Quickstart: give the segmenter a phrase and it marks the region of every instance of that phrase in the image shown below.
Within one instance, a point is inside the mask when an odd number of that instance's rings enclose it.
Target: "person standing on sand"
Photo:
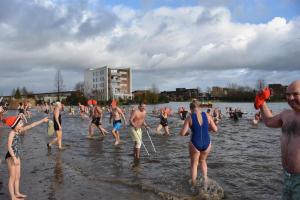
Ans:
[[[254,105],[256,109],[260,109],[263,121],[266,126],[272,128],[282,128],[282,133],[280,137],[281,149],[281,157],[283,169],[283,187],[282,200],[300,200],[300,80],[296,80],[287,87],[286,94],[287,103],[293,109],[287,109],[276,115],[273,115],[271,111],[267,105],[265,101],[270,98],[271,93],[270,89],[266,88],[262,91],[256,96]]]
[[[191,114],[187,118],[184,123],[183,127],[179,133],[181,136],[185,136],[189,135],[188,130],[190,128],[192,132],[191,137],[189,144],[189,151],[190,155],[191,167],[190,172],[192,180],[192,189],[194,189],[196,185],[197,172],[199,161],[200,163],[201,173],[204,179],[204,181],[206,184],[208,179],[207,176],[207,165],[206,160],[210,152],[211,146],[209,131],[217,132],[218,129],[211,116],[207,113],[201,111],[200,104],[197,100],[193,100],[190,105]]]
[[[132,126],[131,131],[131,136],[134,143],[133,151],[135,160],[139,160],[140,158],[140,150],[142,143],[142,129],[141,129],[143,126],[147,128],[149,128],[145,121],[146,115],[146,106],[144,103],[140,103],[138,107],[138,109],[132,111],[130,119],[130,125]]]

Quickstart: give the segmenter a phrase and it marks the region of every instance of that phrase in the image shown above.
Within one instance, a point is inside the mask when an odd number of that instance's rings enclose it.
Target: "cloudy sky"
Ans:
[[[205,89],[212,86],[226,86],[232,83],[254,87],[258,79],[262,79],[269,83],[276,83],[287,84],[296,79],[300,79],[300,0],[136,0],[68,0],[0,0],[0,95],[10,95],[13,88],[24,86],[35,92],[46,92],[54,90],[54,78],[57,68],[62,71],[66,90],[72,90],[77,82],[83,81],[83,73],[86,68],[108,65],[119,67],[130,66],[133,72],[133,90],[149,88],[154,84],[161,90],[173,90],[177,87],[193,88],[198,87]]]

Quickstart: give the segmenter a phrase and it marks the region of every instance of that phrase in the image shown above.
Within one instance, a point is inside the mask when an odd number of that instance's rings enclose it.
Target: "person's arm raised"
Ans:
[[[269,108],[266,103],[263,103],[263,104],[260,108],[261,113],[264,124],[268,127],[273,128],[278,128],[282,127],[282,123],[281,114],[279,114],[274,116]]]
[[[21,128],[21,132],[24,132],[32,128],[41,124],[42,123],[47,122],[50,120],[47,118],[48,117],[44,118],[38,121],[34,122],[29,125],[25,126]]]

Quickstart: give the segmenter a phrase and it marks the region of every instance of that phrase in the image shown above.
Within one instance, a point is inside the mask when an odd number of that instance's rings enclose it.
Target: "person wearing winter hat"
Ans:
[[[27,197],[26,195],[20,193],[19,189],[21,165],[20,154],[20,149],[21,141],[20,134],[24,133],[28,130],[44,122],[48,122],[48,118],[44,118],[40,120],[29,125],[24,126],[24,123],[20,116],[10,116],[3,119],[4,123],[12,128],[13,129],[9,132],[7,145],[8,151],[6,155],[5,159],[7,162],[9,174],[8,187],[11,199],[12,200],[16,200],[23,199]]]

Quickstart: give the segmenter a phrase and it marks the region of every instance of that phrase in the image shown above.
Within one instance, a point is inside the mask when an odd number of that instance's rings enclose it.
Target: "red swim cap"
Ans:
[[[97,101],[96,100],[92,100],[92,105],[97,105]]]

